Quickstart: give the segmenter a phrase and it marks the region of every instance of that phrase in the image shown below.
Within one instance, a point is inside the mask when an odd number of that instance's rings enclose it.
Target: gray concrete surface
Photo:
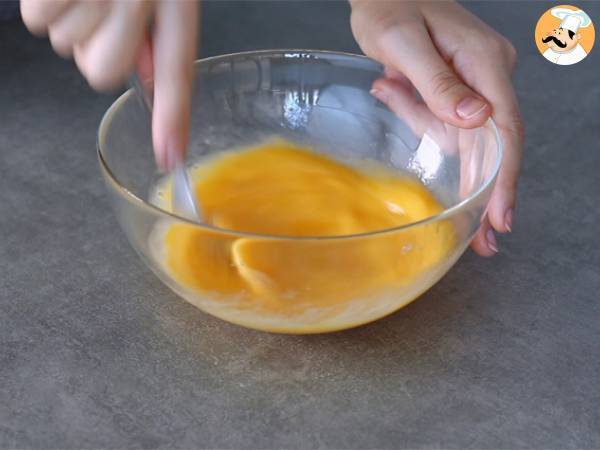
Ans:
[[[549,4],[508,2],[504,3],[468,3],[468,7],[509,37],[521,52],[516,82],[529,132],[514,234],[500,240],[501,254],[489,261],[467,253],[454,269],[421,299],[388,318],[365,327],[331,335],[300,337],[272,335],[246,330],[204,315],[171,293],[141,263],[116,225],[99,173],[95,153],[95,132],[102,114],[115,96],[92,93],[70,62],[56,58],[46,41],[29,37],[17,21],[0,25],[0,448],[201,448],[402,448],[600,448],[600,146],[600,47],[576,67],[556,67],[543,60],[535,49],[532,37],[536,19]],[[202,54],[208,55],[239,50],[289,46],[357,51],[349,30],[347,5],[340,3],[217,2],[206,5]],[[600,3],[587,3],[588,12],[600,25]]]

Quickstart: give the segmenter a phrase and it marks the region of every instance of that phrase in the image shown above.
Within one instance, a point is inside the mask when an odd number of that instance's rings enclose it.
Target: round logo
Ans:
[[[537,48],[544,58],[555,64],[562,65],[569,65],[577,63],[584,59],[591,52],[595,38],[595,29],[590,17],[580,8],[568,5],[560,5],[549,9],[538,20],[535,31],[535,40]]]

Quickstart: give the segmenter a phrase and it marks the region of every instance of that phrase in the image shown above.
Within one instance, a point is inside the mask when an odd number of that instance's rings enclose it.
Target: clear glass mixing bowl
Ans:
[[[314,333],[338,330],[370,322],[393,312],[412,301],[439,280],[464,252],[480,223],[502,160],[501,144],[495,124],[490,120],[478,129],[458,129],[438,121],[411,91],[391,111],[369,93],[373,82],[382,75],[382,66],[365,57],[328,51],[278,50],[240,53],[203,59],[197,62],[188,160],[192,162],[206,156],[250,146],[275,136],[312,147],[342,161],[375,160],[395,170],[417,176],[446,208],[442,213],[405,226],[352,236],[280,237],[232,231],[186,221],[148,202],[150,193],[161,177],[154,164],[150,127],[132,90],[125,93],[108,109],[99,127],[98,152],[101,170],[111,195],[118,220],[135,250],[160,279],[176,293],[205,312],[234,323],[256,329],[290,333]],[[285,277],[285,267],[301,268],[301,282],[285,292],[266,293],[234,280],[227,292],[211,286],[216,268],[234,265],[230,250],[241,242],[255,243],[280,268],[275,272]],[[204,278],[201,290],[174,277],[165,261],[161,240],[165,227],[178,223],[194,229],[199,251],[214,251],[214,257],[198,277]],[[417,238],[449,224],[454,231],[441,258],[431,258],[431,248]],[[264,274],[276,286],[278,275]],[[258,267],[233,268],[260,272]]]

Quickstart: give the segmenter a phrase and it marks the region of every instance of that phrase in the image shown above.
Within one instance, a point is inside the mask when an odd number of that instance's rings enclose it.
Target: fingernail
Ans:
[[[457,107],[456,110],[457,115],[463,119],[469,119],[473,118],[478,115],[482,112],[487,108],[487,103],[481,99],[473,97],[467,97],[460,102]]]
[[[508,209],[505,215],[505,228],[509,231],[507,232],[512,232],[513,215],[513,211],[511,207],[510,209]]]
[[[486,233],[486,237],[488,246],[493,252],[498,253],[498,248],[496,238],[494,233],[492,229],[491,229]]]
[[[386,92],[375,88],[370,90],[370,93],[380,101],[383,103],[387,103],[389,96]]]

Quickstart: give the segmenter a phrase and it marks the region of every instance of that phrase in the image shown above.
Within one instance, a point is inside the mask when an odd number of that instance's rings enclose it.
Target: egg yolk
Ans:
[[[362,234],[412,223],[440,213],[444,208],[419,181],[372,164],[358,168],[282,140],[274,140],[257,147],[224,154],[201,164],[190,172],[190,176],[206,223],[223,230],[212,230],[183,223],[170,224],[163,235],[164,266],[176,281],[187,288],[224,301],[234,298],[240,308],[251,308],[259,313],[286,316],[302,315],[313,309],[332,316],[340,312],[346,302],[361,299],[367,302],[383,290],[412,283],[423,273],[440,262],[454,246],[455,236],[452,224],[444,220],[405,229],[368,235]],[[226,230],[250,233],[246,237]],[[168,204],[168,188],[164,194]]]

